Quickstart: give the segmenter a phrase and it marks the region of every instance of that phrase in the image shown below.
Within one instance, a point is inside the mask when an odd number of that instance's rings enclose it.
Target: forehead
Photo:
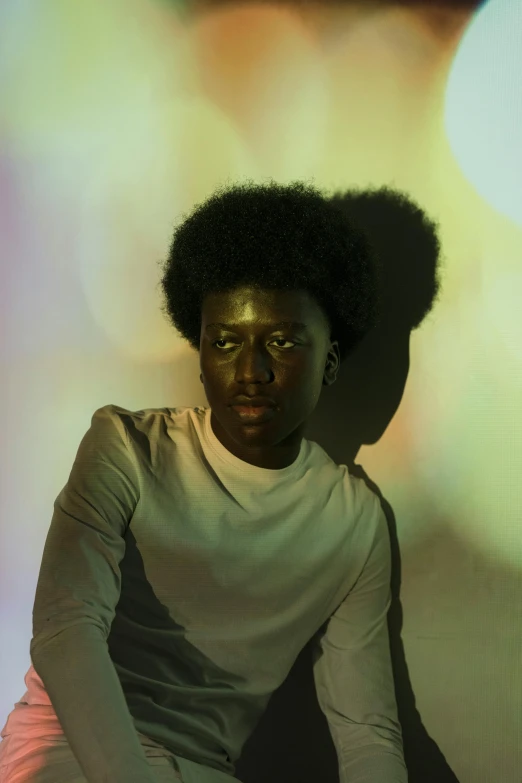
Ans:
[[[266,328],[274,329],[279,328],[284,328],[296,331],[306,331],[309,327],[309,325],[302,322],[286,321],[277,321],[279,322],[262,323],[261,325]],[[246,323],[228,323],[220,321],[222,322],[213,322],[205,324],[205,330],[209,331],[213,329],[232,329],[239,328]]]
[[[312,321],[316,320],[318,307],[312,297],[305,291],[258,290],[246,287],[242,287],[226,292],[216,292],[208,295],[203,302],[202,315],[204,323],[234,324],[257,322],[261,320],[271,325],[299,325],[299,329],[305,327]]]

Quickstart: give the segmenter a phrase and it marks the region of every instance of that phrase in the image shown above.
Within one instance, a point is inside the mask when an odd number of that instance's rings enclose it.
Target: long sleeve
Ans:
[[[107,640],[121,590],[120,564],[125,552],[124,534],[139,498],[139,477],[123,422],[114,412],[115,406],[108,405],[94,412],[90,428],[82,439],[67,483],[56,499],[52,519],[45,544],[33,608],[33,636],[29,648],[34,668],[43,681],[66,737],[89,783],[154,783],[155,779],[138,738],[119,679],[109,654]]]
[[[391,600],[390,580],[391,574],[391,549],[386,520],[377,497],[372,494],[362,521],[374,531],[371,547],[365,565],[354,586],[313,641],[314,677],[319,705],[326,716],[339,761],[340,783],[407,783],[407,771],[404,760],[401,728],[398,718],[390,654],[387,615]]]

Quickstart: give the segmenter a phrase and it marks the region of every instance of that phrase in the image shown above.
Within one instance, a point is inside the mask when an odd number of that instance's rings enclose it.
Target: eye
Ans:
[[[273,341],[275,342],[288,343],[292,343],[294,346],[295,344],[293,341],[287,340],[284,338],[277,338]]]
[[[213,341],[212,344],[214,346],[221,342],[222,343],[232,342],[233,341],[229,341],[224,338],[220,338]],[[293,345],[297,344],[296,343],[292,341],[287,340],[284,338],[277,338],[272,342],[283,342],[290,343]],[[281,347],[283,346],[278,346]]]
[[[220,342],[224,343],[229,342],[222,338],[220,339],[219,339],[212,341],[212,345],[215,346]]]

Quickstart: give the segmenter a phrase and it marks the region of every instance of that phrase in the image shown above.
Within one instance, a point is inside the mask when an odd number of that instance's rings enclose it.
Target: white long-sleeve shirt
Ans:
[[[98,409],[80,445],[68,482],[58,495],[43,554],[33,612],[33,636],[30,649],[36,693],[24,694],[25,731],[34,704],[34,724],[49,734],[49,721],[55,717],[90,783],[143,783],[154,780],[136,732],[146,735],[177,755],[234,775],[234,765],[274,691],[282,684],[302,648],[312,639],[317,699],[326,717],[338,755],[341,783],[408,783],[397,714],[386,620],[391,599],[390,582],[391,557],[388,530],[378,498],[343,465],[336,465],[318,444],[303,438],[297,460],[279,471],[255,467],[232,455],[217,439],[210,424],[210,408],[158,408],[131,412],[113,404]],[[4,731],[16,732],[17,709],[10,714]]]

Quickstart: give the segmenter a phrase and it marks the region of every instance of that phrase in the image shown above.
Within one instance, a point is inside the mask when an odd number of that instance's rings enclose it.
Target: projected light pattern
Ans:
[[[433,30],[419,8],[310,5],[230,4],[198,14],[178,13],[178,4],[154,0],[31,3],[11,0],[0,11],[0,143],[1,253],[6,272],[0,291],[4,416],[2,464],[0,574],[1,627],[21,618],[2,665],[0,723],[20,694],[28,653],[30,607],[54,499],[65,480],[94,409],[112,403],[131,408],[205,404],[197,358],[178,337],[159,310],[158,263],[166,254],[175,222],[226,181],[309,178],[328,191],[385,184],[407,191],[440,224],[444,258],[441,300],[411,339],[410,372],[399,409],[378,444],[362,448],[357,457],[393,508],[401,554],[404,647],[420,714],[462,781],[515,783],[522,767],[519,650],[519,591],[521,563],[522,369],[521,265],[522,237],[521,46],[522,7],[518,2],[489,2],[465,25],[464,13],[438,9],[439,28]],[[498,660],[507,676],[499,683]]]

